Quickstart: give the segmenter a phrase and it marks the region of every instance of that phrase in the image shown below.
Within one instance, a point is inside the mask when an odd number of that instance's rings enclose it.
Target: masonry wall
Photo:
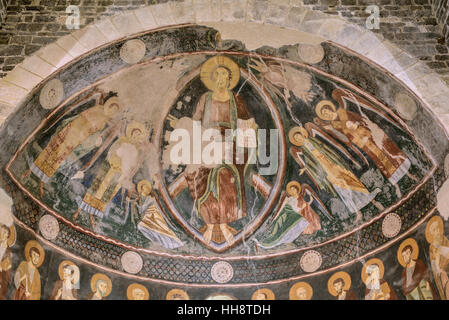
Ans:
[[[370,15],[364,11],[368,5],[375,4],[379,6],[380,12],[380,28],[374,31],[382,38],[386,38],[425,63],[444,78],[449,84],[449,59],[448,48],[443,35],[447,35],[447,25],[443,28],[437,23],[447,17],[447,0],[275,0],[271,1],[284,3],[289,11],[295,6],[305,6],[311,9],[330,14],[338,15],[361,26],[365,26],[366,19]],[[105,16],[112,15],[120,11],[134,9],[151,4],[165,2],[164,0],[18,0],[1,0],[0,3],[7,1],[6,18],[0,29],[0,77],[4,76],[26,57],[42,47],[73,31],[67,28],[65,24],[68,15],[65,10],[70,5],[78,5],[80,10],[80,28]],[[261,3],[261,8],[266,8],[267,0],[253,0]],[[221,1],[210,0],[217,3]]]

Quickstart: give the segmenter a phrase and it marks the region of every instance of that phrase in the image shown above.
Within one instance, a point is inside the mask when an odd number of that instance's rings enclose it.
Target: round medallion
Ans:
[[[319,44],[318,45],[308,44],[300,44],[298,48],[298,54],[301,59],[302,60],[307,63],[311,64],[315,64],[321,62],[324,57],[324,51],[323,47]]]
[[[131,251],[127,251],[122,255],[121,260],[122,266],[125,271],[129,273],[134,274],[138,273],[142,268],[143,266],[143,262],[142,258],[138,253]]]
[[[384,219],[382,223],[382,231],[385,236],[389,238],[395,237],[399,232],[402,224],[401,219],[399,215],[395,213],[389,213]]]
[[[144,42],[138,39],[134,39],[128,41],[124,43],[120,50],[120,56],[123,61],[129,64],[133,64],[138,62],[144,57],[146,49]]]
[[[309,250],[303,254],[300,260],[300,265],[303,270],[308,273],[316,271],[321,265],[322,261],[322,258],[320,253],[314,250]]]
[[[395,96],[394,105],[394,106],[399,115],[404,119],[410,121],[414,119],[416,115],[417,111],[417,106],[414,100],[408,95],[404,93],[399,93]]]
[[[219,283],[226,283],[230,281],[232,279],[233,275],[233,268],[229,263],[224,261],[221,261],[214,264],[211,269],[211,276],[213,280]]]
[[[41,218],[39,222],[39,229],[44,238],[48,240],[52,240],[56,238],[58,236],[59,230],[59,224],[57,220],[54,216],[48,214],[41,217]]]
[[[64,95],[64,90],[62,82],[58,79],[53,79],[48,82],[45,85],[41,90],[39,99],[41,106],[45,109],[52,109],[56,107],[61,101]]]

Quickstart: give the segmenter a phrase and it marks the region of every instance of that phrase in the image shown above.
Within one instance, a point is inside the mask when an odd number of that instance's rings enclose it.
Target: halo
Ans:
[[[61,262],[58,269],[58,273],[61,280],[63,280],[63,269],[68,265],[72,266],[74,270],[73,281],[74,284],[78,283],[80,278],[80,273],[79,268],[76,264],[71,261],[67,260],[65,260]]]
[[[141,123],[136,121],[133,121],[127,126],[126,131],[126,136],[127,138],[131,138],[131,135],[134,129],[139,129],[144,135],[148,135],[147,131],[144,124]]]
[[[108,278],[105,274],[99,273],[97,273],[92,276],[91,281],[90,283],[92,292],[95,292],[96,290],[96,284],[98,280],[103,280],[107,282],[108,286],[108,288],[106,292],[105,297],[109,295],[112,289],[112,283],[109,277]]]
[[[186,292],[184,290],[180,289],[171,289],[166,295],[166,300],[174,300],[172,299],[174,295],[180,295],[183,299],[181,300],[190,300],[190,298]]]
[[[350,289],[351,285],[351,279],[348,273],[344,272],[345,271],[341,271],[334,274],[329,278],[328,283],[328,290],[331,295],[336,296],[337,296],[337,293],[333,285],[334,281],[340,278],[343,279],[344,283],[343,291],[344,290],[346,291]]]
[[[211,91],[215,90],[215,84],[212,78],[215,71],[218,67],[224,67],[229,70],[231,74],[230,77],[231,77],[228,90],[232,90],[238,83],[240,78],[240,70],[237,64],[231,59],[225,56],[219,55],[220,56],[215,56],[211,58],[204,62],[201,68],[200,75],[201,80],[206,87]]]
[[[430,233],[430,227],[433,223],[437,222],[440,229],[440,230],[444,230],[443,221],[441,217],[439,216],[435,216],[430,219],[429,220],[426,227],[425,234],[426,239],[431,245],[433,242],[433,237]]]
[[[297,282],[290,288],[289,295],[290,300],[299,300],[296,293],[297,289],[301,287],[305,288],[307,293],[307,300],[310,300],[312,297],[313,293],[313,289],[309,283],[305,282]]]
[[[140,180],[142,181],[138,182],[137,187],[137,191],[138,189],[139,195],[141,193],[142,189],[143,186],[146,185],[149,187],[150,191],[150,194],[152,190],[152,186],[151,183],[147,180]]]
[[[298,188],[298,192],[302,191],[301,190],[301,184],[299,182],[295,181],[291,181],[287,184],[286,189],[286,191],[289,196],[292,196],[291,193],[290,189],[294,186]]]
[[[323,107],[328,106],[332,108],[333,112],[336,112],[336,108],[334,104],[331,101],[327,100],[321,100],[317,105],[315,110],[317,115],[320,119],[327,120],[332,120],[327,118],[322,114],[322,111]]]
[[[300,126],[297,126],[290,129],[289,134],[289,141],[294,145],[299,146],[303,145],[295,141],[294,136],[296,133],[300,133],[302,135],[307,138],[309,134],[305,128]]]
[[[104,110],[105,114],[108,114],[110,109],[113,104],[117,104],[120,110],[120,106],[121,107],[118,97],[110,97],[104,104]]]
[[[368,277],[367,272],[367,268],[371,265],[376,264],[379,268],[379,279],[382,279],[384,275],[384,265],[383,263],[380,259],[376,258],[372,258],[365,263],[362,269],[361,276],[362,280],[366,285],[366,281]]]
[[[144,300],[149,300],[149,294],[148,289],[144,286],[140,284],[136,283],[133,283],[129,285],[127,289],[127,296],[128,300],[134,300],[132,294],[135,289],[141,289],[145,294]]]
[[[31,240],[27,242],[27,243],[24,250],[26,260],[29,261],[30,257],[30,252],[31,248],[35,248],[39,251],[40,255],[40,259],[38,263],[36,265],[37,268],[41,266],[45,258],[45,252],[43,248],[38,242],[34,240]]]
[[[266,300],[275,300],[275,296],[272,290],[271,290],[267,288],[263,288],[256,290],[253,294],[251,299],[256,301],[256,296],[260,293],[266,294],[267,298]]]
[[[9,229],[9,236],[7,240],[7,246],[10,247],[14,245],[16,240],[16,230],[14,225],[9,226],[9,227],[6,225],[1,225]]]
[[[398,262],[404,267],[406,266],[401,253],[404,247],[408,245],[410,245],[411,246],[413,250],[412,255],[412,259],[415,260],[418,258],[419,252],[419,248],[417,242],[413,238],[409,238],[405,240],[404,240],[399,247],[397,253]]]

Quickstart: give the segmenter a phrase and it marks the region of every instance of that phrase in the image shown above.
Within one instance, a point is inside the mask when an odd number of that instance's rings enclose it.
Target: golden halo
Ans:
[[[296,142],[295,138],[294,137],[296,133],[299,133],[306,138],[308,138],[308,134],[309,135],[307,131],[304,127],[298,126],[297,126],[290,129],[289,134],[289,140],[293,145],[300,146],[303,144],[301,143]]]
[[[401,253],[404,247],[408,245],[410,245],[412,248],[413,249],[412,254],[412,259],[415,260],[418,258],[419,252],[419,248],[417,242],[413,238],[409,238],[405,240],[404,240],[399,247],[397,253],[398,262],[404,267],[405,267],[405,263],[404,261]]]
[[[313,289],[309,283],[305,282],[297,282],[290,288],[289,295],[289,299],[292,300],[299,300],[296,293],[298,288],[302,287],[305,289],[306,289],[307,296],[307,300],[309,300],[312,298],[313,294]]]
[[[205,300],[238,300],[237,298],[232,295],[225,293],[212,293],[214,294],[210,294]]]
[[[292,196],[290,189],[294,186],[298,188],[298,192],[302,191],[301,190],[301,184],[299,182],[295,181],[291,181],[287,184],[286,189],[286,191],[289,196]]]
[[[26,261],[30,261],[30,252],[31,248],[35,248],[39,251],[40,255],[40,259],[36,266],[37,268],[41,266],[45,258],[45,252],[43,248],[38,242],[34,240],[31,240],[27,242],[27,243],[24,250]]]
[[[186,292],[184,290],[180,289],[171,289],[166,295],[166,300],[174,300],[173,298],[176,296],[181,297],[181,300],[190,300],[190,298]]]
[[[118,106],[120,110],[120,108],[121,107],[118,97],[110,97],[104,104],[104,112],[105,114],[109,114],[111,108],[113,104],[119,105]]]
[[[438,225],[438,229],[439,227],[442,232],[444,229],[444,227],[442,218],[439,216],[435,216],[430,219],[429,220],[426,227],[425,234],[426,239],[431,245],[433,242],[433,237],[430,233],[430,226],[434,223],[436,222]]]
[[[323,107],[328,106],[332,108],[333,112],[336,112],[336,108],[334,104],[331,101],[327,100],[321,100],[317,105],[315,110],[317,115],[320,119],[327,120],[332,120],[330,119],[329,119],[322,114],[322,111]]]
[[[380,259],[376,258],[372,258],[365,263],[362,269],[361,276],[362,280],[366,285],[366,281],[368,277],[367,272],[367,268],[371,265],[376,264],[379,268],[379,279],[382,279],[384,275],[384,265],[383,263]]]
[[[16,230],[14,224],[8,227],[7,225],[1,224],[0,225],[1,226],[2,226],[8,229],[9,229],[9,236],[7,240],[7,246],[10,247],[15,244],[16,238]]]
[[[147,180],[142,180],[137,184],[137,188],[139,195],[142,191],[142,189],[144,185],[148,186],[150,190],[149,193],[153,192],[152,191],[152,187],[151,183]]]
[[[133,121],[127,126],[126,131],[126,136],[127,138],[131,138],[131,135],[134,129],[137,129],[141,131],[145,136],[145,138],[148,134],[147,129],[146,131],[145,125],[141,123],[136,121]]]
[[[111,292],[112,288],[112,283],[109,277],[104,274],[100,273],[97,273],[92,276],[91,281],[90,283],[92,292],[96,292],[96,285],[98,281],[99,280],[103,280],[107,282],[108,287],[104,297],[108,296]]]
[[[58,273],[61,280],[63,280],[63,270],[65,267],[65,266],[69,265],[73,267],[74,271],[73,283],[75,283],[79,282],[80,276],[79,268],[76,264],[71,261],[67,260],[65,260],[61,262],[58,268]]]
[[[149,294],[148,289],[144,286],[140,284],[136,283],[132,283],[132,284],[128,286],[127,291],[127,296],[128,300],[134,300],[132,294],[135,289],[139,289],[143,291],[145,294],[144,300],[149,300]]]
[[[328,283],[328,290],[331,295],[336,296],[338,295],[333,285],[334,281],[340,278],[343,279],[344,283],[343,291],[344,290],[346,291],[350,289],[351,285],[351,279],[348,273],[344,272],[345,271],[341,271],[334,274],[329,278]]]
[[[260,293],[265,294],[267,298],[265,299],[268,300],[275,300],[275,296],[272,290],[271,290],[267,288],[263,288],[256,290],[253,294],[251,300],[256,300],[257,295]]]
[[[215,83],[213,77],[215,70],[219,67],[225,67],[231,73],[230,77],[229,88],[227,89],[231,90],[238,84],[240,77],[240,70],[237,64],[231,59],[225,56],[219,55],[211,58],[204,62],[201,68],[200,75],[201,80],[206,87],[213,92],[215,89]]]

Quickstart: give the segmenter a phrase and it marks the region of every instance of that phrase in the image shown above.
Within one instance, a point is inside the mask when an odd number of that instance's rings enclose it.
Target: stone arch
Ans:
[[[100,48],[117,41],[163,27],[187,24],[199,24],[212,26],[221,31],[223,39],[229,36],[243,41],[250,49],[259,43],[283,45],[287,42],[310,41],[331,41],[351,50],[381,67],[403,82],[409,89],[415,93],[440,120],[447,130],[449,126],[449,111],[446,103],[449,97],[449,88],[441,78],[423,63],[381,36],[338,17],[305,8],[299,1],[261,2],[250,0],[245,1],[233,0],[211,1],[205,0],[190,0],[179,2],[170,2],[152,5],[134,10],[125,11],[113,16],[104,18],[73,32],[42,48],[19,64],[5,77],[0,80],[0,121],[6,119],[29,95],[33,90],[50,78],[52,74]],[[249,31],[243,33],[244,28]]]

